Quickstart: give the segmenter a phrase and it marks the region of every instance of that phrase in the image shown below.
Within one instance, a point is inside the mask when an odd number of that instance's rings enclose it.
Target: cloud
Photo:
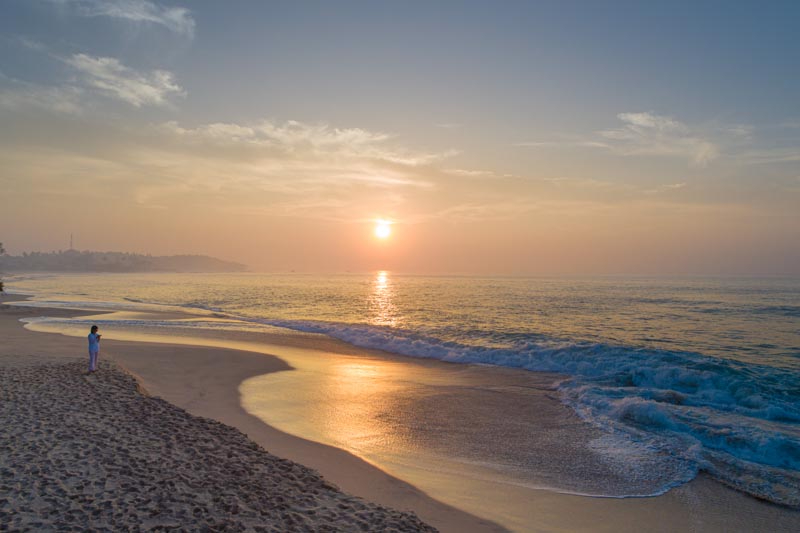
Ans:
[[[528,198],[514,199],[484,199],[452,205],[441,210],[424,215],[420,215],[408,221],[412,223],[419,223],[435,219],[467,221],[508,220],[516,218],[530,212],[540,210],[540,201]]]
[[[490,178],[498,176],[495,172],[488,170],[458,169],[460,168],[450,168],[445,170],[446,173],[458,176],[480,178]]]
[[[28,83],[14,82],[13,88],[0,91],[0,107],[15,110],[25,109],[30,107],[69,114],[78,114],[82,110],[80,99],[83,91],[78,88],[69,86],[57,87],[46,87]]]
[[[164,7],[147,0],[50,0],[56,3],[73,6],[78,14],[87,17],[105,17],[124,20],[135,23],[157,24],[164,27],[175,33],[192,38],[195,30],[195,22],[188,9],[179,7]]]
[[[65,60],[67,64],[71,66],[81,73],[86,84],[99,90],[106,95],[122,100],[136,107],[140,107],[144,105],[163,105],[168,103],[168,97],[175,95],[184,96],[185,92],[175,81],[172,73],[162,70],[154,70],[148,73],[141,73],[123,65],[118,59],[107,57],[95,57],[84,54],[75,54]]]
[[[705,166],[719,156],[719,147],[713,142],[693,134],[690,128],[685,124],[670,117],[658,115],[648,112],[621,113],[616,116],[623,122],[623,126],[598,132],[603,141],[595,145],[599,147],[604,147],[622,155],[656,155],[686,157],[695,165]]]
[[[257,126],[257,130],[265,136],[283,144],[295,146],[303,143],[318,149],[326,149],[330,148],[337,149],[343,146],[358,148],[382,143],[390,138],[388,134],[371,132],[358,128],[348,128],[344,129],[332,128],[325,124],[312,125],[294,121],[289,121],[283,124],[276,124],[266,121]]]
[[[392,135],[358,128],[337,128],[324,124],[308,124],[296,121],[279,122],[264,120],[252,123],[212,123],[189,126],[173,121],[130,131],[121,131],[119,144],[103,150],[104,155],[129,169],[129,178],[115,187],[140,207],[194,205],[211,210],[225,210],[227,206],[235,206],[238,213],[284,217],[288,216],[322,220],[351,221],[355,213],[363,213],[370,205],[397,206],[437,188],[436,178],[442,174],[436,166],[423,162],[439,160],[447,155],[422,152],[403,147]],[[87,144],[113,142],[115,128]],[[63,172],[72,165],[63,162]]]
[[[527,141],[515,143],[516,147],[540,148],[557,147],[579,147],[603,149],[625,156],[670,156],[686,158],[694,165],[705,166],[720,156],[720,148],[718,143],[698,134],[686,124],[670,117],[648,112],[627,112],[616,115],[623,124],[619,127],[602,130],[589,137],[567,136],[562,140]],[[738,125],[728,131],[728,135],[749,139],[750,131],[746,126]]]
[[[189,142],[208,143],[221,147],[267,147],[285,154],[324,157],[328,160],[355,158],[370,160],[378,160],[404,166],[422,166],[429,165],[454,155],[455,151],[432,153],[411,150],[391,144],[392,136],[378,132],[372,132],[358,128],[335,128],[323,123],[311,124],[291,120],[281,123],[266,120],[250,125],[244,125],[232,123],[215,123],[189,128],[184,128],[174,121],[165,123],[160,126],[162,130]]]
[[[645,194],[659,194],[667,192],[674,191],[685,188],[688,184],[684,182],[676,183],[666,184],[656,188],[642,191]]]
[[[727,128],[727,132],[735,137],[742,139],[749,140],[753,139],[754,129],[751,125],[737,124]]]
[[[510,173],[499,173],[491,170],[473,169],[447,168],[442,170],[443,172],[450,175],[464,177],[468,178],[485,179],[510,178],[519,177]]]
[[[525,141],[521,142],[515,143],[512,145],[515,147],[530,147],[534,148],[543,147],[551,147],[563,145],[563,143],[561,143],[550,141]]]
[[[24,48],[38,52],[47,52],[48,50],[46,46],[42,43],[36,40],[29,38],[25,36],[17,36],[12,39],[17,43],[17,44]]]
[[[758,164],[781,163],[796,162],[800,161],[800,148],[794,147],[787,147],[785,148],[768,148],[749,150],[737,154],[736,158],[740,161],[746,164]]]
[[[59,84],[49,85],[37,84],[11,78],[0,73],[0,106],[20,111],[29,108],[44,109],[61,113],[75,114],[91,107],[90,96],[97,92],[132,105],[138,108],[146,105],[155,106],[169,105],[171,96],[185,96],[186,92],[176,81],[173,73],[163,70],[155,70],[147,72],[140,72],[124,65],[118,59],[109,57],[96,57],[82,53],[64,57],[49,52],[46,47],[35,42],[21,40],[23,45],[37,51],[45,52],[72,68],[69,79]]]
[[[233,208],[240,214],[349,222],[356,216],[370,216],[369,210],[378,204],[392,217],[394,207],[414,204],[439,188],[443,173],[436,164],[451,152],[430,152],[407,147],[391,134],[360,128],[341,128],[322,123],[265,120],[242,123],[228,122],[188,124],[173,121],[158,124],[112,123],[102,115],[84,113],[79,122],[65,116],[54,122],[54,130],[46,139],[26,129],[0,131],[0,166],[7,164],[21,180],[17,188],[22,195],[90,194],[95,189],[91,183],[103,183],[101,190],[113,190],[122,209],[183,209],[187,206],[213,212]],[[113,188],[101,180],[113,179]],[[12,120],[28,120],[23,115]],[[109,162],[103,167],[93,162]]]
[[[686,125],[671,118],[672,117],[661,116],[646,112],[641,112],[637,113],[621,113],[616,116],[627,124],[627,128],[642,132],[642,129],[655,130],[666,132],[674,132],[687,133],[688,129]]]

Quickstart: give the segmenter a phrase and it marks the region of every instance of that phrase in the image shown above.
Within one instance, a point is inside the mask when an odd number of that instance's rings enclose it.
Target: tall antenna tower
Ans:
[[[72,250],[73,250],[73,235],[71,232],[70,237],[70,245],[69,249]]]

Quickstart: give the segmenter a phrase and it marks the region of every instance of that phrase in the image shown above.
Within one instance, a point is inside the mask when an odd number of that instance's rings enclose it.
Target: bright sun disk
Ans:
[[[390,222],[383,220],[378,220],[374,232],[375,236],[380,239],[384,239],[388,238],[391,233]]]

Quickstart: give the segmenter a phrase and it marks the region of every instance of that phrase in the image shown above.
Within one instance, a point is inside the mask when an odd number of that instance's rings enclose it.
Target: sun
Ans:
[[[391,221],[380,219],[376,220],[376,225],[374,229],[374,233],[377,238],[383,240],[388,238],[391,234]]]

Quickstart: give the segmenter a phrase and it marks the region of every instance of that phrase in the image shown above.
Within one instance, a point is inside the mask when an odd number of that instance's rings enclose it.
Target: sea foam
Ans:
[[[587,422],[604,431],[606,436],[596,447],[612,461],[626,461],[644,455],[664,457],[660,468],[672,472],[673,485],[685,481],[702,469],[718,479],[750,494],[789,506],[800,507],[800,383],[796,370],[704,355],[698,352],[651,348],[623,343],[599,342],[556,337],[525,329],[483,327],[480,319],[474,322],[478,327],[430,315],[435,327],[420,323],[406,329],[326,320],[268,319],[269,312],[237,313],[223,300],[175,299],[170,303],[196,314],[231,319],[246,327],[272,326],[328,335],[362,347],[384,350],[404,355],[460,363],[494,365],[567,375],[558,385],[562,400]],[[165,308],[161,302],[128,296],[127,302],[93,302],[91,307],[106,310]],[[794,317],[798,308],[793,304],[748,306],[747,316]],[[212,329],[236,327],[230,323],[196,320],[179,326]],[[132,327],[176,327],[174,321],[129,321]],[[73,307],[75,302],[64,301],[37,304]],[[709,303],[693,301],[694,310],[700,312]],[[646,304],[673,305],[659,300]],[[781,364],[794,365],[786,356]],[[755,358],[767,362],[771,357]]]
[[[492,348],[442,340],[388,327],[308,321],[257,320],[269,325],[328,335],[358,346],[413,356],[457,363],[487,364],[570,375],[560,386],[562,397],[584,420],[602,429],[615,439],[615,445],[664,453],[665,461],[673,459],[693,464],[728,484],[759,497],[794,507],[800,507],[800,388],[796,371],[715,358],[696,353],[650,349],[537,337],[505,348]]]

